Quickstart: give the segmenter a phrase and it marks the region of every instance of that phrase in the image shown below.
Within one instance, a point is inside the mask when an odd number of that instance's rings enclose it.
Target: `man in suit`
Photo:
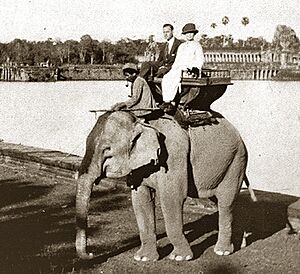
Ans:
[[[171,24],[166,24],[164,25],[163,26],[163,33],[164,37],[167,41],[166,42],[163,46],[160,51],[158,60],[156,61],[148,62],[144,62],[141,67],[140,74],[140,76],[146,79],[147,80],[150,75],[152,76],[161,77],[167,73],[171,68],[175,60],[178,47],[181,43],[182,42],[173,36],[173,32],[174,28]]]

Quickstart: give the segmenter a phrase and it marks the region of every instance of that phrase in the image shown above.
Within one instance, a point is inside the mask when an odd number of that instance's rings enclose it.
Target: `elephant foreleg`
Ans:
[[[171,243],[173,244],[174,248],[172,252],[169,257],[172,260],[182,261],[185,260],[190,260],[193,258],[193,254],[191,250],[190,246],[183,232],[183,206],[184,198],[182,194],[175,195],[175,194],[171,187],[167,187],[170,188],[164,194],[164,191],[161,191],[160,196],[161,206],[164,217],[166,230],[167,235]],[[168,192],[171,190],[172,194]]]
[[[134,256],[134,259],[138,261],[154,261],[158,260],[159,256],[157,251],[156,240],[156,235],[155,212],[155,208],[154,193],[152,193],[149,187],[141,185],[137,189],[132,191],[132,202],[139,230],[141,243],[141,247]]]

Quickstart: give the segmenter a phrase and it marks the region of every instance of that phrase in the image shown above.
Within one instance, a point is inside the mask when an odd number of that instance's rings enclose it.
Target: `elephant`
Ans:
[[[133,209],[136,217],[141,242],[141,246],[134,256],[136,261],[156,261],[159,257],[156,244],[154,202],[153,192],[159,197],[167,235],[174,248],[168,258],[178,261],[190,260],[194,257],[189,244],[183,233],[183,205],[187,196],[202,198],[216,197],[218,202],[219,219],[218,223],[219,227],[218,238],[213,251],[218,255],[228,255],[233,252],[232,235],[232,213],[234,202],[239,192],[245,176],[247,161],[247,151],[244,143],[239,133],[230,122],[220,115],[216,118],[217,123],[195,127],[190,127],[186,130],[181,127],[173,117],[166,114],[156,119],[145,122],[128,111],[110,111],[100,116],[87,138],[86,145],[86,151],[80,167],[76,193],[76,247],[77,255],[83,259],[89,259],[93,257],[93,253],[87,253],[87,220],[90,197],[94,183],[100,182],[104,178],[127,178],[127,182],[131,187]]]

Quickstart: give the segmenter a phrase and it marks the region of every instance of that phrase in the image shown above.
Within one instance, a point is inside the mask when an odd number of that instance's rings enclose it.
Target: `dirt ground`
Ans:
[[[186,207],[184,218],[184,231],[192,247],[195,258],[189,262],[176,262],[168,260],[167,256],[171,252],[172,248],[165,234],[162,216],[158,204],[157,209],[158,242],[160,259],[157,263],[138,263],[133,260],[133,254],[138,249],[139,243],[138,232],[131,204],[130,191],[122,186],[109,189],[97,186],[93,191],[89,219],[89,250],[98,256],[90,262],[82,262],[77,259],[74,246],[75,232],[75,181],[55,178],[45,174],[33,174],[28,170],[22,168],[2,165],[0,169],[0,191],[1,195],[0,206],[0,273],[190,273],[207,273],[211,274],[244,273],[300,273],[300,247],[299,234],[292,233],[286,228],[287,220],[287,206],[298,199],[297,197],[256,191],[259,202],[254,203],[250,200],[248,192],[241,193],[236,208],[234,216],[234,235],[235,253],[229,256],[221,257],[214,254],[213,247],[217,238],[217,213],[209,214],[197,213],[198,206]],[[248,233],[246,248],[240,249],[243,231]]]

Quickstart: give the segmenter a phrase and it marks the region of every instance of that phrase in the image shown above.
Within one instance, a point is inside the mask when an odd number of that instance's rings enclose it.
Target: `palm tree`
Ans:
[[[214,29],[218,26],[217,25],[216,23],[211,23],[211,26],[210,27]]]
[[[242,24],[246,27],[249,23],[249,18],[247,17],[243,17],[241,21]],[[243,48],[245,46],[245,42],[243,39]]]
[[[229,22],[229,18],[226,16],[225,15],[222,19],[222,23],[225,27]],[[224,33],[223,46],[224,47],[225,46],[226,36]]]
[[[229,22],[229,18],[226,16],[225,15],[222,19],[222,24],[226,26]]]
[[[202,47],[207,47],[208,43],[208,35],[206,34],[202,34],[200,40],[200,44],[201,42]]]
[[[211,23],[210,27],[214,30],[217,26],[217,24],[213,22],[214,23]]]
[[[249,25],[249,18],[247,17],[243,17],[241,21],[241,22],[245,27],[248,23]]]

